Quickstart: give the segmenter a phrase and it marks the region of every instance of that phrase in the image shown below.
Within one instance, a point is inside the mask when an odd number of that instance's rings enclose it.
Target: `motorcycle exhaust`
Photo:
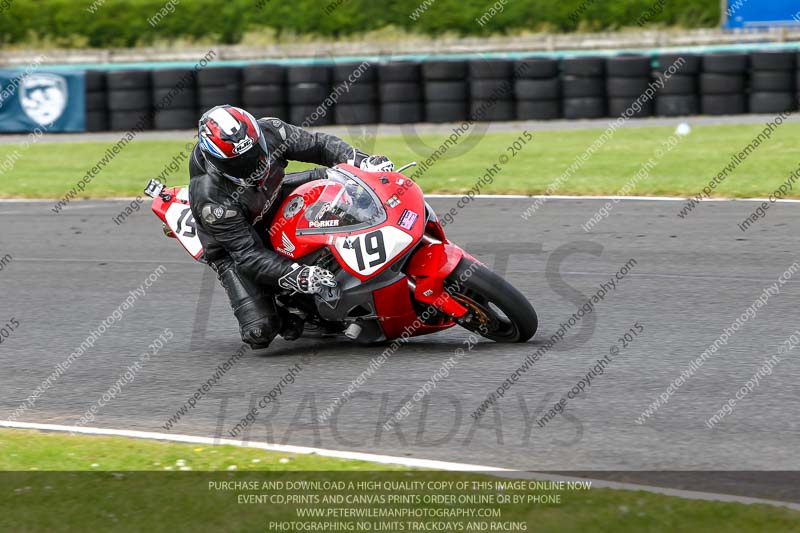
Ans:
[[[344,335],[351,340],[356,340],[360,335],[363,329],[363,327],[357,323],[352,323],[344,330]]]

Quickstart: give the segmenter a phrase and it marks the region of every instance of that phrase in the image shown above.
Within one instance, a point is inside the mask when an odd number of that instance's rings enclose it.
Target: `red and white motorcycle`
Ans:
[[[327,170],[327,179],[304,183],[285,198],[265,236],[275,251],[299,263],[324,267],[335,274],[339,285],[314,296],[299,294],[277,294],[276,303],[304,318],[307,323],[330,332],[341,332],[354,341],[369,343],[428,334],[458,325],[497,342],[525,342],[535,335],[538,325],[536,312],[526,298],[512,286],[458,246],[448,241],[436,215],[417,184],[402,174],[412,163],[394,172],[368,172],[343,164]],[[163,222],[166,235],[177,239],[196,260],[202,261],[203,249],[195,228],[188,197],[188,188],[167,188],[152,179],[145,192],[153,198],[152,209]]]

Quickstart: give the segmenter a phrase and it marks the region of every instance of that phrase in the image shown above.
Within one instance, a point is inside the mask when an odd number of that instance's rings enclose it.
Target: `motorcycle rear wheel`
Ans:
[[[521,293],[504,279],[481,264],[464,257],[453,272],[447,279],[445,287],[450,296],[469,309],[468,314],[458,321],[460,325],[493,341],[507,343],[519,343],[526,342],[535,335],[538,328],[538,317],[532,305]]]

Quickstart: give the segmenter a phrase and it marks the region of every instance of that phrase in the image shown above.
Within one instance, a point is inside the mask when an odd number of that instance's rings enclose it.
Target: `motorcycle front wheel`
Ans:
[[[445,288],[452,298],[468,309],[468,313],[458,321],[461,326],[493,341],[507,343],[526,342],[535,335],[538,327],[538,317],[532,305],[521,293],[504,279],[481,264],[464,257],[446,281]]]

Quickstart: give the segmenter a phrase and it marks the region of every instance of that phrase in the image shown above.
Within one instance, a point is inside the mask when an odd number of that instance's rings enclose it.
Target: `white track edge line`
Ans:
[[[0,427],[74,433],[89,435],[116,436],[152,440],[211,445],[230,445],[267,451],[308,455],[316,454],[320,456],[418,468],[457,472],[479,472],[503,477],[553,481],[591,481],[592,487],[633,491],[643,491],[687,499],[749,504],[763,504],[800,510],[800,504],[765,499],[652,486],[587,478],[579,478],[534,472],[518,471],[504,468],[433,460],[393,456],[296,446],[244,441],[185,435],[175,435],[153,432],[58,425],[37,423],[15,422],[0,419]]]
[[[482,199],[534,199],[557,200],[623,200],[632,201],[667,201],[671,202],[682,201],[689,201],[692,197],[650,196],[629,196],[607,195],[504,195],[478,194],[472,197]],[[711,202],[770,202],[769,198],[708,198],[700,201],[698,203]],[[467,194],[426,194],[425,198],[463,198]],[[800,203],[800,199],[782,199],[774,201],[780,203]]]

